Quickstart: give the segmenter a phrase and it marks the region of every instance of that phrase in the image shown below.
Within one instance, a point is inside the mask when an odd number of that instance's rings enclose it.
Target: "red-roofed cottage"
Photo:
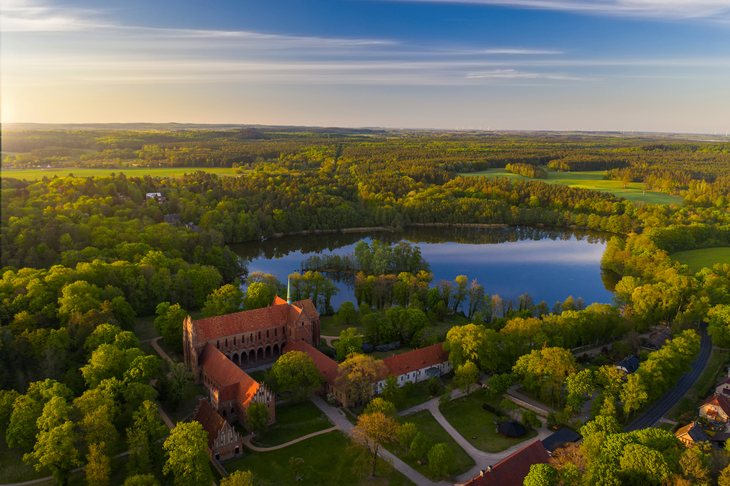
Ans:
[[[408,382],[418,383],[427,379],[432,376],[440,376],[451,371],[452,367],[448,359],[450,354],[443,349],[442,343],[438,343],[433,345],[383,359],[383,363],[387,368],[390,375],[397,377],[399,387],[404,386]],[[375,385],[374,392],[378,393],[382,391],[385,385],[385,378]]]
[[[217,460],[224,460],[232,458],[240,454],[242,450],[242,440],[240,436],[230,424],[219,415],[206,399],[201,399],[199,405],[192,420],[199,421],[208,435],[208,447],[210,456]]]
[[[546,464],[549,460],[549,455],[539,439],[529,445],[523,448],[496,464],[480,472],[480,475],[465,483],[458,483],[464,486],[522,486],[525,478],[529,474],[530,468],[533,464]]]
[[[723,422],[727,422],[730,415],[730,400],[724,395],[716,394],[704,400],[699,409],[699,415],[713,421]]]

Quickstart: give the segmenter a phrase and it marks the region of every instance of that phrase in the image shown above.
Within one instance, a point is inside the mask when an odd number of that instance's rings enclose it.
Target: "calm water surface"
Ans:
[[[370,241],[374,239],[394,244],[402,239],[420,247],[423,256],[430,265],[434,276],[433,285],[442,279],[453,281],[457,275],[466,275],[470,280],[476,278],[490,295],[497,294],[506,300],[528,292],[538,304],[543,299],[551,306],[557,301],[564,301],[568,296],[581,297],[589,304],[596,302],[607,303],[611,301],[615,276],[601,269],[600,261],[606,246],[606,235],[592,232],[525,227],[485,228],[409,228],[402,232],[383,232],[313,235],[278,238],[261,242],[231,245],[231,249],[249,262],[249,271],[260,271],[277,276],[281,282],[285,282],[289,274],[300,270],[302,261],[313,253],[342,255],[353,252],[356,243],[361,240]],[[331,300],[335,309],[344,301],[355,301],[353,288],[341,279],[338,284],[341,292]]]

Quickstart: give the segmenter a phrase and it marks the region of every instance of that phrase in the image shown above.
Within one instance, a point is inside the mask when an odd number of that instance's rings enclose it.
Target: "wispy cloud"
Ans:
[[[395,0],[404,1],[438,3],[447,3],[502,6],[516,8],[551,10],[565,11],[584,14],[604,15],[668,19],[705,19],[727,21],[730,16],[730,3],[726,0]]]
[[[559,73],[520,72],[514,69],[499,69],[490,71],[468,73],[465,78],[469,79],[543,79],[567,81],[584,81],[588,79]]]

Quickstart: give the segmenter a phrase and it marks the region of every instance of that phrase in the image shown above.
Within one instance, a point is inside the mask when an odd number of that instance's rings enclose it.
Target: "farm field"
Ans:
[[[583,172],[548,172],[548,179],[532,179],[507,172],[503,169],[488,169],[488,170],[459,174],[466,177],[477,177],[481,176],[496,177],[505,177],[513,179],[524,179],[541,181],[551,184],[564,184],[568,186],[607,192],[634,202],[642,201],[649,204],[663,204],[682,203],[682,198],[652,191],[643,192],[642,183],[629,183],[627,189],[623,189],[623,184],[619,181],[613,181],[603,180],[603,171]]]
[[[70,174],[79,177],[89,177],[94,176],[103,177],[111,175],[113,173],[118,174],[123,173],[128,176],[143,176],[170,177],[174,178],[197,171],[203,171],[212,173],[221,176],[237,176],[237,169],[227,168],[196,168],[192,167],[178,168],[148,168],[127,167],[115,169],[75,168],[53,169],[30,169],[26,170],[6,169],[2,169],[2,177],[30,180],[34,180],[41,179],[45,176],[51,178],[55,175],[59,177],[64,177]]]
[[[710,248],[677,252],[670,255],[670,257],[682,264],[688,265],[693,272],[697,272],[706,267],[711,269],[716,263],[726,264],[730,264],[730,248],[726,247]]]

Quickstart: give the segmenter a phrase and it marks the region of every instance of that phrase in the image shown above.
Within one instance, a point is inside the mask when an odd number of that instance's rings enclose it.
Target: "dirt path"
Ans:
[[[337,430],[341,430],[340,425],[336,425],[327,429],[312,433],[291,441],[277,446],[269,447],[258,447],[251,444],[252,435],[247,435],[243,440],[244,445],[251,449],[255,451],[263,452],[272,451],[284,448],[302,441],[316,436],[321,435]]]

